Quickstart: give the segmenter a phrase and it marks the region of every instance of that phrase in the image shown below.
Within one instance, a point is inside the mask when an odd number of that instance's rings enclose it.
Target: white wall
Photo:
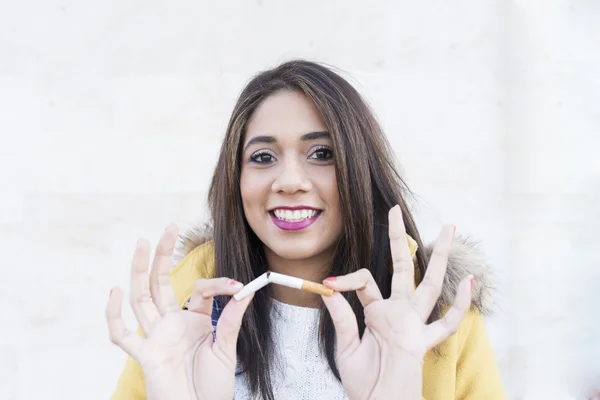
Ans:
[[[376,1],[367,6],[358,1],[184,1],[0,1],[0,245],[3,282],[0,294],[0,399],[107,399],[126,357],[108,342],[103,309],[112,284],[127,288],[129,264],[135,240],[142,235],[155,243],[168,221],[185,228],[204,216],[206,190],[231,108],[243,84],[255,72],[292,57],[304,57],[336,65],[345,71],[372,103],[402,163],[407,180],[421,198],[415,208],[426,239],[433,239],[442,223],[455,222],[460,232],[480,239],[499,279],[498,314],[487,322],[510,399],[572,399],[594,380],[600,388],[600,325],[598,317],[600,199],[600,3],[596,1]],[[125,310],[130,326],[135,326],[132,312]]]

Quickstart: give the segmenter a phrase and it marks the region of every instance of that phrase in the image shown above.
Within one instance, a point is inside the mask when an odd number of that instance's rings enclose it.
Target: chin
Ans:
[[[277,256],[287,260],[292,260],[296,261],[310,258],[318,254],[317,250],[313,248],[306,248],[293,245],[293,244],[288,246],[279,244],[281,245],[275,246],[270,248]]]
[[[287,260],[295,260],[293,261],[308,259],[322,253],[325,249],[321,248],[321,243],[314,243],[314,241],[305,241],[294,239],[289,240],[277,240],[275,246],[267,245],[271,251],[277,255],[277,256]]]

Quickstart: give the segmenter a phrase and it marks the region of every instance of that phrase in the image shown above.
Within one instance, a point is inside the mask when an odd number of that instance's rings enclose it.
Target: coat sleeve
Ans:
[[[506,398],[500,373],[484,322],[484,318],[477,311],[471,310],[468,315],[465,328],[458,338],[459,353],[456,368],[456,391],[455,398],[461,400],[505,400]]]
[[[206,242],[195,249],[186,256],[171,272],[171,284],[174,290],[179,304],[183,307],[190,295],[194,284],[197,279],[214,276],[214,246],[212,242]],[[116,388],[110,400],[146,400],[145,384],[142,370],[140,364],[134,359],[129,357],[126,362],[123,370],[117,382]],[[143,336],[141,329],[138,327],[138,335]]]
[[[141,367],[137,361],[130,357],[128,357],[123,370],[118,380],[116,388],[110,400],[146,400],[145,384]]]

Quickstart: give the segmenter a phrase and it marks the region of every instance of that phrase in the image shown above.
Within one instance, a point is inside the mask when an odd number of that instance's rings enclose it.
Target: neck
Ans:
[[[310,258],[299,260],[290,260],[282,258],[267,248],[265,248],[265,255],[267,259],[268,266],[271,271],[319,283],[326,278],[329,270],[329,265],[333,254],[320,254]],[[271,285],[270,289],[272,297],[280,302],[296,306],[318,308],[322,304],[322,300],[320,296],[312,293],[279,285]]]

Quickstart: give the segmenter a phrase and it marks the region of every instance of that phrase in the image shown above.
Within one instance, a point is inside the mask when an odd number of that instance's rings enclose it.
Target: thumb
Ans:
[[[217,322],[216,329],[216,341],[215,343],[231,362],[235,362],[237,341],[243,317],[246,310],[254,295],[252,294],[239,301],[232,297],[223,310]]]
[[[350,354],[360,345],[360,341],[357,321],[353,310],[348,302],[341,293],[336,292],[330,297],[326,296],[322,296],[323,301],[329,312],[333,321],[336,333],[336,343],[338,358],[342,358],[346,354]]]

